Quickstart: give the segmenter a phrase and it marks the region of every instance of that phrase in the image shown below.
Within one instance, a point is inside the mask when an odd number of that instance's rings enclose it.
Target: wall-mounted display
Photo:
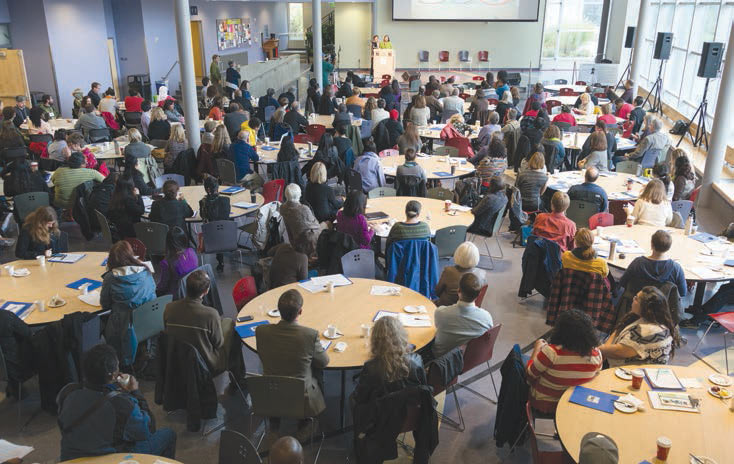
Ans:
[[[224,19],[216,21],[217,27],[217,37],[218,49],[221,51],[234,48],[239,48],[251,45],[252,42],[249,18],[236,18],[232,19]]]

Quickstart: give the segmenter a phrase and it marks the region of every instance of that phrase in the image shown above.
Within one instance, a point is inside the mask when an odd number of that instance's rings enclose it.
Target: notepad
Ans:
[[[27,455],[35,449],[29,446],[23,446],[14,444],[5,440],[0,440],[0,462],[8,461],[15,458],[22,459]]]
[[[614,409],[613,402],[619,398],[618,396],[580,386],[576,386],[569,399],[569,402],[608,413],[613,415]]]
[[[692,239],[698,241],[702,243],[706,243],[717,240],[717,237],[711,234],[704,232],[700,232],[698,233],[690,236],[688,237]]]
[[[233,186],[225,189],[220,192],[220,193],[228,195],[232,195],[246,190],[245,188],[237,186]]]
[[[381,211],[379,211],[375,212],[365,213],[365,218],[369,221],[377,220],[381,219],[385,219],[389,217],[387,214]]]
[[[404,327],[432,327],[432,322],[429,315],[425,314],[399,314],[398,318]]]
[[[0,310],[7,310],[12,312],[20,318],[23,318],[23,315],[32,307],[33,303],[26,302],[6,301],[1,307],[0,305]]]
[[[398,313],[384,310],[379,310],[374,316],[372,321],[375,322],[380,319],[384,317],[398,317],[399,315]]]
[[[332,342],[328,340],[319,340],[319,341],[321,345],[325,352],[331,346]]]
[[[260,321],[236,326],[235,329],[238,334],[241,338],[247,338],[255,336],[255,331],[256,327],[262,325],[269,324],[268,320]]]
[[[53,254],[48,260],[49,262],[64,263],[70,264],[75,263],[81,259],[85,256],[85,254],[65,253],[59,253],[57,254]]]
[[[83,278],[76,281],[66,285],[66,287],[74,289],[79,290],[82,285],[88,284],[87,291],[91,291],[102,286],[102,282],[97,280],[87,278]]]
[[[649,385],[654,389],[677,390],[684,390],[682,385],[671,368],[645,368],[644,370]]]
[[[439,177],[449,177],[453,175],[449,172],[440,171],[436,171],[432,173]]]

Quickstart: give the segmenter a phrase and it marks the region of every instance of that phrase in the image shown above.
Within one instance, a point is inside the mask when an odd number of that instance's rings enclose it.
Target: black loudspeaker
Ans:
[[[716,78],[722,61],[723,47],[723,43],[717,42],[703,42],[702,54],[698,70],[697,76],[705,78]]]
[[[629,26],[628,25],[625,39],[624,48],[625,48],[629,49],[634,47],[635,30],[636,28],[633,26]]]
[[[669,59],[671,51],[672,45],[673,33],[665,32],[659,32],[657,35],[657,39],[655,43],[654,54],[653,58],[656,59],[665,60]]]

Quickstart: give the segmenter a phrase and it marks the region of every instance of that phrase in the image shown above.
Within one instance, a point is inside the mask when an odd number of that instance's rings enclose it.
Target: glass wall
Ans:
[[[596,55],[603,4],[603,0],[548,0],[546,4],[542,56],[544,62],[553,61],[593,61]]]

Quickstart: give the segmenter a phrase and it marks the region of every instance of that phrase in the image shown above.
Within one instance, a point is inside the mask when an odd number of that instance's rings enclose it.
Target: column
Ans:
[[[643,54],[642,51],[644,44],[644,38],[645,34],[644,25],[648,23],[647,18],[650,12],[649,0],[641,0],[636,28],[634,45],[633,50],[633,58],[631,66],[631,71],[630,78],[633,82],[633,95],[637,96],[641,72],[643,66],[642,59]]]
[[[174,12],[178,47],[180,76],[182,88],[182,93],[186,122],[186,131],[189,145],[196,152],[200,145],[200,136],[198,104],[193,56],[193,48],[191,34],[189,0],[174,0]]]
[[[734,21],[730,26],[730,33],[726,48],[726,54],[724,68],[721,75],[715,115],[710,132],[711,137],[703,175],[702,186],[698,201],[699,204],[707,205],[713,193],[712,184],[719,181],[721,174],[727,148],[727,139],[734,120],[731,115],[731,108],[734,103]]]
[[[378,16],[377,18],[378,11],[377,4],[378,0],[373,0],[371,7],[372,20],[371,27],[371,31],[370,42],[374,36],[377,35],[377,30]]]
[[[322,63],[323,58],[322,45],[322,28],[321,5],[320,0],[312,0],[312,13],[313,53],[314,75],[323,93],[324,87],[328,82],[323,82]]]

